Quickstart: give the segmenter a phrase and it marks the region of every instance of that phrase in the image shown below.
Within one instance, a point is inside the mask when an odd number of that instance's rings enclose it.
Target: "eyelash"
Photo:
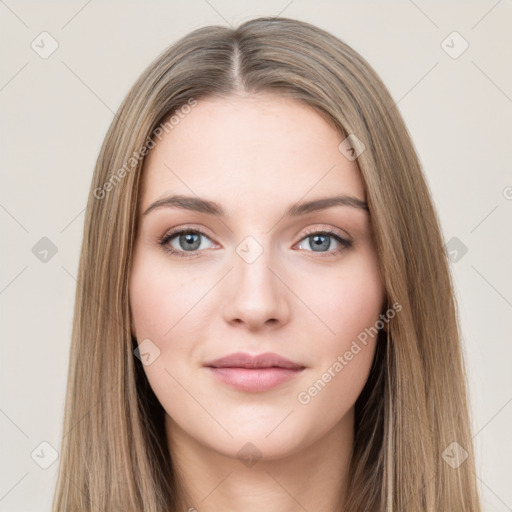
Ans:
[[[199,256],[201,251],[197,250],[193,251],[182,251],[172,248],[167,244],[178,235],[185,234],[198,234],[210,239],[206,233],[199,229],[196,228],[192,229],[180,229],[166,234],[157,241],[164,251],[176,256],[186,258],[196,257]],[[332,257],[353,246],[353,242],[340,236],[338,233],[330,230],[321,230],[317,231],[313,230],[305,233],[301,241],[313,235],[326,235],[334,238],[339,242],[340,246],[336,249],[324,253],[320,252],[316,253],[319,257]],[[305,251],[308,252],[315,252],[313,251]]]

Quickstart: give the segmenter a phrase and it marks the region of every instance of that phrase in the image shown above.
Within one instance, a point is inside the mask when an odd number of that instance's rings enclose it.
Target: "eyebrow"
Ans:
[[[217,202],[197,197],[180,195],[174,195],[157,200],[154,202],[145,210],[144,215],[148,214],[152,211],[164,207],[174,207],[218,217],[225,217],[226,213],[222,206]],[[343,195],[332,196],[295,204],[289,207],[284,214],[285,217],[296,217],[310,213],[327,209],[336,206],[345,206],[355,208],[369,213],[369,209],[367,203],[353,196],[342,194]]]

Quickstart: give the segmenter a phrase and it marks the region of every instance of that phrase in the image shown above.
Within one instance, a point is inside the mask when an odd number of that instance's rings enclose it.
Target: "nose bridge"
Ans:
[[[233,289],[229,293],[230,298],[224,309],[226,320],[230,322],[242,322],[253,328],[269,323],[286,323],[289,311],[286,289],[275,274],[275,268],[279,267],[276,261],[276,255],[271,248],[271,238],[269,234],[262,234],[246,236],[236,247],[233,256],[233,270],[230,283]]]
[[[261,294],[261,292],[270,292],[274,284],[270,278],[271,274],[269,267],[272,267],[272,263],[275,258],[270,248],[269,237],[257,237],[250,235],[239,243],[235,250],[236,255],[234,259],[235,271],[239,285],[254,293]]]

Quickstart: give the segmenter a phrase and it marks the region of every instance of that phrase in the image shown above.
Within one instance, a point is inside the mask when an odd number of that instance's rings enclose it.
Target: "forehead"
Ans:
[[[365,201],[365,188],[356,162],[348,160],[337,148],[344,138],[312,107],[296,100],[268,94],[201,99],[187,114],[182,114],[179,122],[158,142],[145,159],[142,180],[141,209],[145,209],[150,203],[171,193],[193,195],[211,198],[223,203],[229,211],[229,203],[243,205],[255,200],[267,204],[272,200],[288,204],[305,197],[314,197],[337,192],[349,194]]]

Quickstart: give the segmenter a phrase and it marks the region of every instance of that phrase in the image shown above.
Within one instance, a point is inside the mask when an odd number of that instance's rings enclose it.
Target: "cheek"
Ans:
[[[370,254],[362,256],[357,255],[334,272],[332,268],[324,273],[315,272],[314,279],[300,280],[298,291],[316,317],[323,323],[321,344],[324,354],[331,356],[342,353],[350,348],[352,341],[357,339],[364,340],[366,334],[370,342],[372,337],[368,333],[368,328],[375,325],[382,311],[384,295],[384,291],[380,278],[376,259]]]
[[[197,283],[184,271],[171,270],[169,266],[165,264],[165,258],[152,257],[141,250],[140,256],[136,255],[131,271],[129,291],[133,325],[133,333],[139,341],[152,336],[162,342],[170,338],[174,325],[185,315],[192,304],[198,300]]]
[[[190,303],[199,300],[194,294],[190,294],[190,280],[184,272],[171,271],[156,258],[142,252],[134,257],[130,278],[129,293],[132,317],[132,333],[140,345],[142,353],[149,352],[150,362],[143,365],[143,369],[154,393],[169,415],[177,412],[173,408],[180,404],[179,413],[186,417],[197,412],[190,401],[183,399],[183,389],[180,384],[185,383],[188,377],[184,362],[189,360],[192,348],[185,336],[186,326],[190,327],[186,314],[191,308]]]
[[[309,379],[297,397],[299,403],[321,411],[326,422],[334,422],[352,406],[362,390],[367,380],[373,359],[380,325],[376,324],[382,311],[384,293],[375,259],[369,257],[355,260],[335,274],[331,273],[323,278],[320,274],[315,275],[316,287],[312,289],[311,282],[303,283],[302,294],[309,290],[307,297],[310,308],[323,322],[322,335],[317,337],[315,356],[315,367]]]
[[[132,332],[139,344],[145,343],[151,355],[151,364],[145,364],[143,368],[153,390],[163,405],[172,403],[182,395],[183,391],[180,385],[194,377],[193,372],[197,370],[197,353],[200,345],[193,340],[201,340],[201,334],[207,319],[201,309],[201,299],[211,287],[211,280],[205,279],[170,265],[164,258],[143,248],[135,255],[130,276],[129,291],[132,319]]]

